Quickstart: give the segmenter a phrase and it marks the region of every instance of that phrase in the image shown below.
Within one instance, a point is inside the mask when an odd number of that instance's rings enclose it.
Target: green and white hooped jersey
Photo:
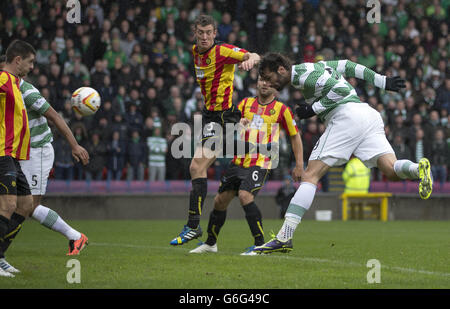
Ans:
[[[316,114],[324,121],[326,117],[334,108],[340,105],[351,102],[357,103],[361,102],[354,88],[344,77],[354,77],[365,80],[377,87],[384,89],[385,87],[386,76],[381,75],[364,66],[348,60],[338,60],[334,61],[320,61],[316,63],[303,63],[292,66],[291,85],[301,91],[307,103],[311,105]]]
[[[44,114],[50,107],[50,105],[37,89],[31,84],[21,79],[20,86],[20,90],[22,94],[27,111],[30,131],[30,147],[35,148],[43,147],[44,145],[53,141],[53,137],[46,118]]]
[[[167,142],[165,138],[159,137],[148,137],[147,140],[147,144],[149,148],[149,165],[154,166],[164,167],[165,165],[165,153],[167,149]]]

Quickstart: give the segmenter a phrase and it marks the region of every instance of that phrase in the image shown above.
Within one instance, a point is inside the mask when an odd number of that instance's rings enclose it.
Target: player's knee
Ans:
[[[194,158],[191,162],[189,170],[190,170],[191,177],[192,176],[196,176],[203,173],[204,172],[204,168],[202,163],[195,159]]]
[[[227,206],[228,206],[224,198],[219,194],[215,196],[214,201],[214,209],[217,210],[221,211],[226,210]]]
[[[192,160],[190,166],[189,165],[189,170],[191,175],[196,173],[199,169],[199,164],[195,161],[197,160]]]
[[[320,180],[320,176],[316,172],[306,169],[302,175],[301,180],[302,182],[306,182],[311,183],[315,185],[317,185],[318,181]]]
[[[11,214],[15,212],[17,208],[17,197],[14,195],[0,195],[0,198],[2,207],[1,207],[3,211],[11,215]]]
[[[390,162],[386,163],[385,161],[385,163],[378,166],[378,167],[381,171],[386,177],[387,179],[391,181],[395,181],[399,180],[399,178],[396,173],[394,168],[394,164]]]
[[[254,198],[252,194],[250,192],[241,190],[242,191],[239,191],[238,195],[241,205],[246,205],[252,202],[253,202]]]
[[[18,196],[17,199],[17,208],[15,212],[25,217],[28,217],[32,215],[33,211],[33,200],[32,195],[27,195],[25,196]]]
[[[397,175],[395,171],[394,165],[397,160],[395,154],[387,154],[378,158],[377,162],[377,166],[380,171],[385,175],[388,180],[392,181],[396,181],[400,179]]]

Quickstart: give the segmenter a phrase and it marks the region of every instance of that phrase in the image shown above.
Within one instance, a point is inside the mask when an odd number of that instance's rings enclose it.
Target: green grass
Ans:
[[[85,233],[89,237],[90,245],[77,257],[81,265],[81,284],[69,284],[65,278],[70,269],[65,266],[72,257],[66,256],[67,242],[62,235],[48,230],[30,219],[25,225],[8,252],[7,260],[22,271],[13,278],[0,278],[0,288],[96,288],[221,289],[265,289],[378,288],[408,289],[417,288],[450,288],[450,222],[395,221],[386,223],[374,221],[325,222],[303,221],[297,230],[294,239],[294,249],[291,253],[256,256],[239,256],[244,249],[253,243],[245,220],[228,220],[222,230],[218,244],[218,254],[193,255],[188,253],[197,244],[196,240],[182,246],[172,247],[169,242],[180,230],[185,221],[71,221],[72,226]],[[381,284],[368,284],[366,278],[369,269],[366,264],[369,259],[378,259],[381,264]],[[265,220],[266,241],[270,238],[268,231],[278,231],[282,224],[282,220]],[[203,227],[207,224],[204,218]]]

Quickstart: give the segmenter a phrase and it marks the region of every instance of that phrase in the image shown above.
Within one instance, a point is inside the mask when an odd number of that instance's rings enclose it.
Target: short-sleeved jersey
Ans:
[[[20,79],[12,74],[5,71],[0,71],[0,156],[10,156],[18,160],[29,160],[30,144],[30,134],[27,115],[22,95],[19,88]]]
[[[333,109],[342,104],[353,102],[357,103],[361,102],[354,88],[344,77],[355,77],[366,81],[380,88],[385,88],[385,76],[381,75],[366,67],[348,60],[341,60],[337,61],[322,61],[315,63],[305,63],[294,65],[292,69],[291,83],[295,88],[300,89],[307,103],[312,104],[313,110],[323,121]]]
[[[235,64],[243,61],[244,54],[248,51],[232,45],[223,43],[217,43],[204,53],[199,53],[196,45],[193,45],[192,51],[194,59],[196,78],[201,90],[205,103],[206,109],[210,111],[224,111],[232,107],[233,84],[235,68]]]
[[[250,120],[249,128],[246,131],[242,132],[245,136],[240,137],[244,140],[252,143],[265,144],[279,141],[280,126],[284,129],[288,136],[293,136],[297,134],[298,130],[291,109],[280,101],[274,100],[270,103],[264,105],[259,103],[257,97],[249,97],[242,100],[238,105],[239,110],[241,111],[242,117]],[[270,169],[272,165],[270,158],[259,153],[248,153],[247,155],[235,156],[233,160],[234,164],[247,168],[253,166],[258,166],[264,169]]]
[[[31,84],[27,82],[22,79],[20,83],[20,90],[22,94],[27,111],[29,123],[31,146],[32,148],[36,148],[43,147],[44,145],[53,141],[53,136],[51,131],[48,125],[47,119],[44,115],[50,107],[50,105],[37,89]]]

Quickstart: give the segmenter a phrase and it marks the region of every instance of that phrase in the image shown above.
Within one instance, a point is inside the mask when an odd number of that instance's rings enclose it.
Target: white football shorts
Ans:
[[[366,103],[347,103],[339,106],[331,112],[330,116],[326,122],[326,129],[316,144],[310,156],[309,160],[319,160],[330,166],[340,166],[346,163],[353,154],[357,157],[369,168],[377,166],[377,160],[382,155],[394,152],[386,137],[384,129],[384,124],[380,114]]]
[[[29,185],[32,195],[45,195],[49,174],[53,166],[54,160],[54,151],[53,147],[51,143],[46,143],[43,147],[37,148],[30,148],[30,160],[23,160],[19,161],[23,172],[25,175]]]

